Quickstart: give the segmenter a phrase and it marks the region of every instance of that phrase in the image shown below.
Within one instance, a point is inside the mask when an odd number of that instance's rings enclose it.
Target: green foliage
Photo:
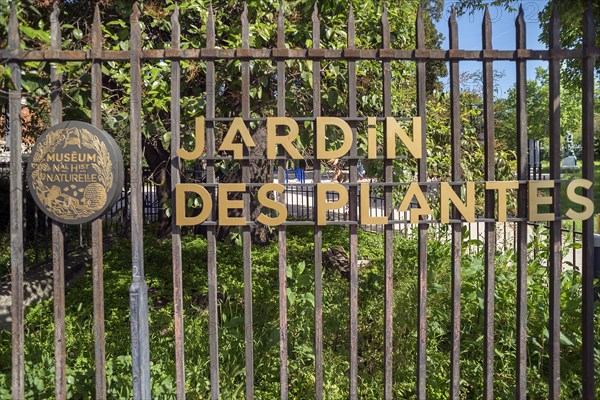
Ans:
[[[290,398],[314,398],[314,284],[312,228],[289,226],[287,281]],[[359,259],[370,260],[359,269],[359,307],[358,314],[359,394],[361,398],[382,398],[384,260],[382,235],[359,231]],[[242,248],[234,241],[218,246],[218,284],[220,387],[223,398],[243,398],[245,376]],[[253,251],[253,307],[255,388],[256,398],[275,398],[279,390],[278,245],[273,243]],[[186,388],[190,399],[206,399],[210,394],[207,294],[206,243],[203,237],[188,236],[183,239]],[[145,235],[146,275],[149,287],[152,391],[157,398],[174,397],[174,339],[170,243]],[[131,368],[128,294],[130,282],[130,247],[126,240],[115,242],[105,255],[105,307],[108,398],[131,398]],[[415,396],[416,373],[417,281],[417,243],[414,237],[396,236],[394,244],[394,393],[399,399]],[[450,245],[431,235],[428,246],[427,354],[428,360],[427,393],[429,398],[448,399],[451,319],[450,286]],[[469,241],[466,230],[463,245],[461,308],[461,388],[464,399],[482,397],[483,367],[483,281],[485,268],[479,242]],[[529,242],[528,287],[528,392],[532,398],[547,398],[548,338],[548,312],[547,233],[535,232]],[[349,282],[336,270],[325,269],[323,277],[324,386],[329,399],[348,398],[349,338]],[[94,364],[91,272],[69,287],[66,304],[68,398],[92,398],[94,391]],[[495,371],[495,393],[500,398],[514,397],[515,380],[516,270],[514,252],[496,254]],[[561,276],[561,370],[563,398],[581,398],[581,330],[581,275],[579,269],[565,269]],[[53,397],[53,332],[52,301],[47,301],[28,308],[26,317],[25,368],[27,398]],[[0,395],[5,398],[10,386],[10,333],[3,330],[0,334]],[[324,247],[347,244],[347,230],[328,226],[324,231]]]

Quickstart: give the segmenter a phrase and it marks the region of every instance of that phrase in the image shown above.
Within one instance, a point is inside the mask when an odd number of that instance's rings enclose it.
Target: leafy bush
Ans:
[[[312,228],[289,226],[287,281],[290,398],[314,398],[314,284]],[[359,259],[371,260],[359,269],[359,310],[358,318],[359,394],[360,398],[377,399],[383,397],[383,375],[384,277],[383,240],[382,235],[360,231],[359,236]],[[223,398],[243,398],[245,383],[244,322],[242,251],[238,241],[218,245],[218,267],[220,390]],[[265,247],[252,249],[255,391],[256,398],[276,398],[279,392],[278,251],[277,242]],[[206,255],[206,243],[203,237],[188,236],[183,239],[183,267],[185,326],[186,388],[190,399],[208,398],[210,393]],[[171,253],[170,241],[158,241],[148,234],[145,239],[146,255],[146,275],[149,288],[152,391],[157,398],[173,398],[175,389]],[[130,247],[127,241],[119,240],[105,254],[105,307],[108,398],[131,398],[131,368],[128,293],[130,282]],[[417,243],[414,237],[396,236],[394,246],[394,393],[397,398],[414,398],[416,382],[417,308]],[[443,399],[449,397],[450,335],[451,328],[450,273],[451,249],[449,243],[431,238],[428,244],[427,356],[428,362],[427,390],[428,398]],[[328,399],[348,398],[349,342],[349,281],[336,270],[325,269],[323,279],[324,384]],[[464,251],[462,266],[462,294],[461,389],[463,398],[482,398],[483,366],[483,282],[485,268],[482,253]],[[68,398],[92,398],[94,394],[94,364],[91,272],[70,286],[66,300]],[[537,257],[530,259],[528,289],[528,392],[532,398],[548,398],[547,376],[548,370],[548,275],[545,261],[547,249],[541,232],[530,240],[531,252],[536,247]],[[516,338],[516,278],[515,255],[511,251],[496,256],[495,369],[495,393],[500,398],[514,398]],[[48,398],[53,396],[53,327],[52,304],[51,300],[29,307],[26,318],[25,369],[27,398]],[[581,398],[581,275],[577,268],[563,271],[561,282],[561,381],[563,398]],[[10,390],[10,333],[3,330],[0,334],[0,398],[8,397]],[[347,230],[328,226],[324,231],[324,247],[347,244]],[[465,235],[463,249],[479,247]]]

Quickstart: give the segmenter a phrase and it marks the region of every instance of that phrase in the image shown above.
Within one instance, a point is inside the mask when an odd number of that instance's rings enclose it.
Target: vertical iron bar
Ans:
[[[495,275],[495,251],[496,239],[494,222],[485,222],[485,263],[484,314],[484,399],[490,400],[494,397],[493,388],[494,364],[494,316],[495,304],[494,297]],[[489,60],[483,60],[483,98],[485,165],[485,181],[495,181],[495,156],[494,117],[493,92],[493,62]],[[483,49],[492,49],[492,28],[489,10],[486,6],[482,28]],[[495,201],[494,192],[488,191],[485,196],[485,217],[493,220],[495,212]]]
[[[516,399],[525,399],[527,393],[526,389],[527,367],[527,258],[527,221],[518,221],[517,229],[517,322],[516,387]],[[526,87],[527,79],[526,60],[516,60],[516,83],[517,140],[518,180],[523,181],[528,180],[528,159],[527,116]],[[521,4],[516,22],[516,49],[526,49],[526,27],[524,19],[524,11]],[[519,188],[518,197],[518,218],[527,218],[527,183],[522,183]]]
[[[96,399],[106,399],[105,341],[104,308],[103,258],[103,222],[100,218],[92,222],[92,254],[93,288],[94,326],[95,360]],[[102,80],[101,61],[96,59],[102,52],[102,36],[99,6],[96,2],[94,13],[94,17],[92,29],[92,53],[94,58],[91,68],[91,121],[94,126],[101,128]]]
[[[462,283],[461,276],[462,234],[462,224],[454,223],[452,227],[452,272],[451,297],[452,307],[451,356],[451,399],[456,400],[460,399],[460,350],[461,328],[461,287]],[[452,181],[462,181],[462,172],[460,164],[461,150],[460,91],[459,61],[450,61],[450,68],[451,145],[452,170]],[[452,13],[449,19],[449,41],[450,49],[458,49],[458,30],[455,10],[452,6]],[[453,206],[453,219],[460,219],[457,208]],[[460,188],[455,186],[455,190],[460,197]]]
[[[131,217],[132,274],[132,282],[130,289],[131,338],[132,354],[133,392],[134,399],[146,399],[151,398],[150,385],[150,374],[147,285],[144,276],[143,218],[142,171],[142,141],[141,118],[142,114],[141,105],[142,84],[141,71],[141,31],[139,23],[139,11],[138,4],[134,3],[132,13],[130,17],[130,81],[131,85],[130,104],[130,157]]]
[[[349,226],[349,250],[350,272],[350,389],[350,399],[354,400],[358,398],[358,249],[357,226],[358,218],[357,212],[358,186],[352,184],[357,182],[357,132],[356,123],[351,124],[352,136],[352,145],[350,150],[349,173],[349,220],[356,223]],[[348,62],[348,102],[349,118],[357,117],[357,86],[356,61],[353,60]],[[348,26],[348,37],[347,46],[350,50],[355,48],[355,24],[352,6],[351,5]]]
[[[561,220],[549,222],[549,238],[550,242],[549,249],[549,337],[549,368],[548,379],[550,399],[560,399],[560,284],[561,262]],[[560,66],[561,60],[553,57],[549,62],[549,106],[550,136],[549,141],[550,179],[554,180],[554,188],[552,192],[553,201],[551,209],[556,218],[560,216],[560,182],[561,176],[560,165],[561,155],[560,108]],[[550,23],[550,52],[560,49],[560,24],[559,15],[556,8],[556,2],[554,2]]]
[[[176,224],[176,207],[172,207],[171,213],[172,241],[173,292],[174,308],[175,356],[176,394],[178,400],[185,400],[185,365],[184,342],[183,295],[181,227]],[[171,141],[170,145],[171,159],[170,171],[171,177],[171,198],[174,199],[177,185],[181,182],[181,172],[182,164],[177,152],[180,147],[180,127],[181,123],[180,98],[180,86],[181,74],[180,61],[175,59],[171,63],[171,102],[170,106],[171,120]],[[175,3],[171,19],[172,38],[171,47],[175,49],[180,49],[180,34],[179,11],[177,3]]]
[[[384,278],[384,369],[384,399],[393,399],[392,387],[393,381],[393,267],[393,224],[385,223],[384,228],[384,263],[385,267]],[[383,85],[383,111],[385,116],[392,116],[391,93],[391,63],[389,59],[384,59],[382,63]],[[390,29],[386,4],[384,1],[381,19],[382,31],[382,49],[390,49]],[[385,216],[389,219],[393,219],[392,186],[384,186],[384,200]],[[393,181],[393,160],[385,158],[384,161],[384,179],[386,183]],[[384,148],[390,145],[387,141],[387,135],[384,131]]]
[[[64,227],[59,223],[52,220],[53,256],[53,296],[54,318],[55,374],[55,399],[66,399],[66,357],[65,318],[64,255]],[[62,76],[55,64],[51,64],[51,125],[59,124],[62,120]],[[50,18],[51,26],[51,49],[56,50],[61,50],[61,34],[59,22],[59,12],[58,3],[54,3]]]
[[[322,282],[323,271],[322,268],[322,230],[320,226],[316,224],[314,226],[314,252],[315,308],[314,312],[315,326],[315,396],[317,400],[323,399],[323,305]],[[320,75],[321,63],[319,60],[313,60],[312,64],[313,82],[313,116],[318,118],[321,114],[321,73]],[[315,3],[312,19],[313,48],[317,49],[320,48],[320,24],[318,13],[317,3]],[[315,155],[313,169],[313,181],[315,184],[314,188],[321,180],[321,162]],[[317,220],[318,207],[319,207],[316,196],[316,189],[313,192],[313,221]],[[313,146],[317,146],[316,139],[316,135],[314,135],[313,142]],[[313,131],[316,132],[316,122],[315,122]]]
[[[288,397],[288,344],[287,300],[286,296],[287,284],[286,279],[287,257],[287,230],[285,225],[281,225],[278,230],[279,248],[278,258],[279,270],[279,312],[280,316],[279,320],[280,336],[280,396],[281,400],[286,400]],[[285,81],[285,61],[277,60],[277,116],[285,116],[286,112],[285,98],[286,94]],[[277,29],[277,49],[285,49],[284,15],[283,2],[280,0],[279,5]],[[281,183],[285,181],[285,160],[278,160],[278,182]],[[279,197],[279,201],[286,205],[286,195],[285,192]],[[283,150],[281,147],[278,154],[283,155]],[[282,133],[280,128],[278,134]]]
[[[254,372],[253,349],[253,302],[252,279],[252,247],[250,226],[246,225],[242,227],[244,284],[245,354],[246,380],[246,400],[252,400],[254,397]],[[242,87],[241,97],[242,97],[242,116],[245,120],[250,117],[250,67],[248,59],[241,62]],[[247,5],[245,2],[241,18],[242,30],[242,48],[250,48],[248,13]],[[251,182],[251,174],[249,161],[246,157],[242,162],[242,181],[247,184]],[[250,216],[250,192],[247,191],[243,193],[244,211],[244,216]],[[249,156],[248,148],[244,146],[244,155]]]
[[[19,400],[24,398],[24,299],[23,274],[23,228],[22,224],[23,212],[23,190],[22,169],[21,139],[22,135],[21,128],[21,68],[19,62],[12,60],[9,65],[13,87],[9,92],[10,136],[10,225],[11,257],[11,300],[12,334],[11,338],[12,362],[11,388],[13,400]],[[20,50],[19,24],[15,4],[14,0],[10,4],[10,14],[8,30],[8,47],[12,50]]]
[[[582,315],[582,348],[583,370],[583,399],[594,399],[594,305],[594,267],[595,263],[594,256],[594,222],[591,218],[583,221],[582,275],[583,289]],[[582,178],[594,182],[594,72],[595,58],[588,53],[583,60],[582,89],[582,119],[583,159]],[[596,26],[593,15],[592,2],[588,1],[583,23],[583,49],[590,49],[594,47],[596,42]],[[594,191],[593,187],[584,192],[593,203],[594,199]]]
[[[216,232],[215,225],[209,225],[207,228],[207,258],[208,270],[209,312],[209,333],[211,400],[218,400],[220,391],[219,374],[218,339],[218,317],[217,290],[216,249]],[[207,157],[214,157],[215,153],[215,144],[214,123],[212,119],[215,117],[215,69],[214,60],[211,59],[206,61],[206,116],[209,120],[206,124],[206,135]],[[206,47],[210,49],[215,48],[215,37],[214,16],[212,4],[211,2],[208,9],[207,24],[207,38]],[[207,161],[207,178],[206,183],[216,183],[213,158]],[[210,192],[214,203],[216,199],[215,189],[211,187]],[[208,220],[215,221],[215,216],[212,210]]]
[[[427,357],[426,353],[427,339],[427,313],[426,309],[427,293],[427,234],[428,224],[418,224],[418,326],[417,339],[418,343],[417,356],[418,360],[417,364],[417,397],[424,400],[426,396],[426,367]],[[422,156],[418,162],[418,178],[419,182],[427,182],[426,147],[426,81],[425,60],[418,60],[416,64],[417,68],[417,115],[422,118],[421,125],[421,138]],[[417,12],[416,27],[416,48],[419,49],[425,48],[425,31],[422,10],[420,5]]]

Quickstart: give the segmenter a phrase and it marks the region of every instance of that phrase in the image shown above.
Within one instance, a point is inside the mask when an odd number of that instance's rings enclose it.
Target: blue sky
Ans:
[[[490,15],[492,22],[492,45],[494,49],[503,50],[514,50],[516,38],[515,23],[517,12],[508,11],[500,7],[490,7]],[[483,11],[476,11],[472,15],[466,14],[457,18],[459,33],[459,48],[468,50],[481,49],[482,43],[481,29],[483,18]],[[527,48],[535,50],[546,48],[544,44],[538,41],[540,30],[538,19],[538,14],[547,4],[548,0],[524,0],[523,4],[526,26]],[[507,90],[514,85],[516,78],[516,67],[515,62],[499,61],[494,63],[494,71],[503,71],[504,76],[495,82],[495,96],[504,97]],[[436,23],[437,30],[446,37],[441,48],[448,49],[448,18],[450,14],[451,6],[457,0],[445,0],[444,14],[441,20]],[[460,72],[466,72],[481,71],[481,62],[464,61],[460,63]],[[540,66],[547,69],[547,61],[530,61],[527,64],[528,70],[527,75],[528,79],[535,79],[535,69]],[[478,86],[477,82],[466,82],[465,85]],[[447,76],[443,81],[445,85],[449,84]]]

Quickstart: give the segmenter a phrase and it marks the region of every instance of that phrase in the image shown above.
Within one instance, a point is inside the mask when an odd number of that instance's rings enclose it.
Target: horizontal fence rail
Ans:
[[[500,289],[496,277],[496,260],[501,253],[516,253],[515,396],[520,399],[527,396],[528,256],[529,236],[539,228],[528,223],[527,180],[542,178],[538,144],[532,145],[535,155],[528,159],[526,61],[548,60],[550,93],[549,126],[550,179],[554,180],[552,213],[557,217],[538,235],[549,244],[548,349],[550,356],[546,379],[551,399],[561,396],[561,301],[560,284],[565,243],[581,243],[579,263],[575,244],[571,252],[573,268],[581,268],[583,274],[582,333],[582,398],[594,399],[594,272],[593,219],[584,221],[581,234],[560,215],[560,65],[563,60],[579,60],[583,66],[583,178],[594,181],[594,66],[600,52],[595,43],[595,25],[590,2],[584,18],[583,48],[561,48],[559,14],[554,10],[550,24],[550,50],[526,50],[523,7],[516,18],[516,49],[492,49],[492,25],[487,8],[483,18],[481,50],[460,50],[456,12],[449,17],[450,49],[426,49],[423,10],[416,12],[414,49],[393,49],[389,13],[384,3],[380,18],[381,49],[359,49],[353,8],[348,11],[346,49],[321,48],[321,23],[317,4],[312,15],[312,48],[286,48],[284,5],[279,4],[273,48],[250,48],[250,25],[246,6],[241,14],[241,48],[217,48],[213,5],[206,8],[205,47],[181,49],[180,11],[176,5],[171,18],[170,49],[144,49],[138,4],[132,5],[129,50],[104,50],[99,5],[95,8],[90,49],[64,50],[59,19],[60,11],[56,5],[51,17],[50,49],[21,49],[16,6],[11,2],[7,48],[0,49],[0,62],[10,66],[12,86],[9,90],[11,275],[12,293],[12,398],[21,400],[25,395],[23,275],[25,267],[24,253],[33,246],[36,263],[49,260],[50,224],[54,275],[55,371],[55,397],[67,398],[64,298],[64,263],[74,232],[34,211],[30,219],[21,149],[22,74],[30,61],[50,62],[51,82],[49,93],[52,126],[63,120],[61,65],[74,61],[91,64],[91,122],[102,127],[102,68],[115,61],[129,69],[129,173],[120,199],[103,219],[79,229],[79,247],[93,250],[96,398],[105,398],[107,386],[103,291],[103,239],[110,233],[130,233],[132,245],[130,301],[133,398],[151,398],[148,289],[144,267],[144,223],[159,221],[164,212],[152,174],[144,167],[142,139],[144,124],[142,66],[146,63],[170,61],[170,158],[166,166],[171,176],[171,192],[183,181],[201,183],[215,203],[220,182],[219,168],[223,162],[238,163],[242,181],[249,188],[240,195],[245,216],[250,216],[254,189],[264,183],[252,176],[252,163],[265,160],[264,154],[245,148],[242,160],[235,160],[217,149],[221,125],[235,118],[218,116],[221,60],[239,61],[239,113],[247,126],[266,121],[266,115],[289,116],[286,102],[291,80],[287,61],[297,61],[312,65],[312,109],[302,116],[290,116],[296,122],[314,127],[323,112],[322,66],[328,61],[346,65],[348,94],[341,119],[351,124],[352,146],[342,161],[346,163],[341,184],[350,192],[347,206],[327,212],[327,224],[348,227],[348,328],[347,398],[358,399],[364,368],[361,363],[360,291],[362,282],[359,267],[359,228],[383,235],[381,363],[383,398],[397,398],[394,375],[402,366],[394,359],[399,341],[397,315],[414,311],[416,328],[413,396],[424,400],[428,390],[427,379],[438,366],[428,365],[429,271],[437,261],[428,255],[433,239],[451,244],[450,312],[449,363],[449,392],[452,399],[462,398],[461,358],[468,357],[461,349],[461,292],[463,288],[462,262],[467,255],[481,254],[484,264],[481,335],[483,380],[481,397],[494,399],[496,352],[496,297]],[[497,203],[492,190],[482,194],[485,204],[473,223],[468,223],[453,206],[448,227],[439,220],[423,217],[411,225],[410,210],[399,212],[393,195],[413,182],[397,180],[396,162],[407,156],[378,156],[383,174],[370,182],[369,205],[373,217],[386,217],[385,224],[361,225],[359,212],[360,164],[368,158],[358,146],[358,129],[393,116],[392,65],[403,62],[415,66],[414,108],[420,124],[422,157],[416,161],[415,176],[427,198],[438,198],[440,181],[432,181],[425,139],[428,135],[426,66],[435,60],[450,64],[450,174],[457,196],[465,179],[460,162],[464,159],[459,74],[461,61],[479,61],[483,71],[483,176],[486,181],[496,181],[496,137],[494,129],[494,61],[512,61],[517,71],[517,165],[513,175],[520,189],[515,210],[504,222],[495,221]],[[316,186],[333,179],[321,173],[326,163],[313,154],[305,156],[310,168],[290,170],[283,147],[267,169],[287,189],[275,198],[286,205],[290,219],[276,228],[278,245],[276,287],[279,397],[287,400],[295,385],[290,366],[294,361],[289,328],[288,226],[313,225],[314,267],[314,342],[310,344],[314,363],[314,398],[326,398],[327,367],[324,352],[323,314],[327,307],[323,292],[325,228],[316,223],[319,209]],[[220,306],[218,251],[219,218],[213,209],[202,227],[206,237],[207,309],[208,352],[205,366],[209,374],[211,399],[220,399],[222,374],[219,330],[223,321]],[[202,98],[206,140],[206,154],[197,157],[196,168],[188,172],[177,150],[181,146],[182,60],[203,64],[203,85],[196,94]],[[254,291],[252,229],[261,224],[250,220],[241,228],[243,287],[244,352],[243,393],[252,400],[259,375],[255,370],[262,356],[255,353]],[[187,232],[175,223],[176,211],[171,214],[175,378],[177,399],[186,397],[185,329],[182,236]],[[403,306],[394,296],[394,289],[404,282],[394,282],[398,254],[394,254],[396,237],[414,235],[416,239],[417,310],[394,309]],[[381,108],[374,119],[360,114],[358,94],[360,62],[376,62],[381,72]],[[264,113],[252,112],[250,93],[253,62],[271,61],[273,108]],[[328,192],[327,203],[339,200],[340,192]],[[593,188],[583,194],[593,201]],[[384,127],[384,148],[390,140]],[[306,175],[312,170],[312,182]]]

